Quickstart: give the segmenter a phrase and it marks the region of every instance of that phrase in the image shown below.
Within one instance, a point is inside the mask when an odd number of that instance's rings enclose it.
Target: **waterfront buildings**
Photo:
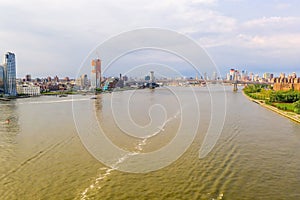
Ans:
[[[17,93],[20,95],[37,96],[41,95],[40,94],[40,87],[35,85],[29,84],[23,84],[21,85],[17,85]]]
[[[285,73],[280,73],[279,77],[274,77],[274,74],[268,72],[264,73],[262,77],[261,78],[258,74],[254,74],[251,72],[248,77],[248,73],[245,71],[241,71],[234,69],[230,69],[229,73],[227,73],[226,80],[227,81],[233,81],[235,76],[237,81],[247,82],[256,83],[254,82],[261,83],[270,84],[272,85],[274,90],[277,91],[286,91],[293,90],[300,91],[300,78],[297,78],[297,74],[294,72],[287,76],[286,75]]]
[[[116,88],[117,85],[119,81],[119,79],[114,77],[110,77],[106,79],[104,84],[103,89],[104,91],[108,90],[112,90],[112,89]]]
[[[240,72],[239,70],[234,69],[230,69],[229,73],[227,73],[226,78],[227,81],[232,81],[237,80],[239,81],[243,79],[243,80],[248,78],[245,76],[245,72],[244,70]]]
[[[274,76],[272,73],[267,73],[269,72],[264,73],[262,77],[261,78],[258,74],[254,74],[253,72],[248,73],[246,70],[230,69],[229,73],[227,73],[226,77],[226,81],[232,81],[234,80],[246,82],[251,82],[268,83],[272,83],[272,78],[273,80]]]
[[[273,78],[272,81],[274,83],[273,88],[275,91],[279,91],[279,90],[283,91],[287,91],[292,90],[300,91],[300,80],[299,76],[297,79],[297,76],[295,72],[292,73],[292,74],[287,77],[286,77],[284,73],[281,73],[280,77]]]
[[[68,77],[62,78],[64,79],[59,79],[58,76],[53,77],[53,78],[49,76],[46,78],[36,78],[32,79],[31,76],[29,81],[28,76],[27,74],[24,79],[17,79],[17,90],[18,94],[23,94],[36,96],[34,95],[40,95],[37,93],[42,92],[61,91],[70,90],[68,91],[73,91],[75,84],[75,80],[73,79],[69,79]],[[40,91],[36,88],[36,87],[40,87]]]

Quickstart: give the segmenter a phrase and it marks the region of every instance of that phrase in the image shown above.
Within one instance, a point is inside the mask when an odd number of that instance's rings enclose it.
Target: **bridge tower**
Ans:
[[[238,91],[238,87],[237,86],[238,82],[236,81],[234,81],[233,84],[233,91],[236,92]]]
[[[233,91],[236,92],[238,91],[238,87],[237,86],[238,82],[237,77],[237,73],[235,73],[233,83]]]

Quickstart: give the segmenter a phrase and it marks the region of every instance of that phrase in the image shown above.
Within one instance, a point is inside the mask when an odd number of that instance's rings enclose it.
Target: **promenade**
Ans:
[[[244,93],[244,92],[243,90],[243,95],[251,101],[252,101],[264,107],[277,113],[294,121],[300,123],[300,115],[293,112],[288,111],[284,111],[277,108],[273,106],[266,104],[265,101],[261,100],[257,100],[250,97]]]

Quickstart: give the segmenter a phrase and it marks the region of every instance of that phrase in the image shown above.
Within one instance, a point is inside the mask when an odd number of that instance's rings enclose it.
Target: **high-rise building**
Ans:
[[[15,54],[10,52],[7,52],[4,56],[4,67],[5,85],[5,94],[11,96],[15,96],[17,95],[16,86],[16,67]]]
[[[47,78],[47,82],[51,82],[52,80],[52,79],[49,75]]]
[[[145,76],[145,81],[150,81],[150,76],[148,75]]]
[[[87,74],[84,74],[80,76],[76,81],[76,85],[79,87],[81,88],[79,89],[85,89],[87,88],[89,84],[89,80],[88,79]]]
[[[81,84],[83,87],[87,87],[89,83],[87,74],[83,74],[82,76],[81,74]]]
[[[155,82],[154,71],[150,71],[150,81],[151,83]]]
[[[254,81],[254,76],[253,72],[250,72],[249,76],[249,80],[252,81]]]
[[[254,76],[254,81],[257,82],[259,81],[259,76],[260,75],[256,74]]]
[[[217,80],[217,73],[215,72],[213,72],[211,80]]]
[[[207,73],[205,71],[203,75],[203,80],[207,81],[208,80]]]
[[[29,74],[28,73],[25,77],[25,79],[27,82],[31,82],[31,75]]]
[[[226,75],[226,80],[229,81],[231,80],[231,76],[228,72]]]
[[[91,87],[95,89],[96,88],[100,88],[101,86],[101,80],[102,82],[101,73],[101,60],[99,59],[93,59],[91,65],[92,65],[91,78]]]
[[[0,94],[4,94],[5,86],[5,74],[4,67],[2,66],[0,66]]]
[[[242,70],[241,73],[241,80],[243,81],[247,81],[248,79],[248,72],[246,70]]]
[[[234,80],[235,76],[235,71],[237,70],[233,69],[230,69],[230,74],[229,72],[230,77],[229,75],[229,80]]]
[[[263,74],[263,78],[266,80],[270,80],[271,78],[271,74],[266,72],[266,73]]]

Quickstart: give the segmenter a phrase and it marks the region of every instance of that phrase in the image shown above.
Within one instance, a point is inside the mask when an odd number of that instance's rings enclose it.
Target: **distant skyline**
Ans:
[[[271,0],[267,1],[247,0],[174,0],[160,1],[156,0],[148,1],[141,0],[107,1],[90,0],[64,1],[46,1],[28,0],[4,1],[0,0],[1,11],[0,16],[0,37],[1,43],[0,52],[3,56],[8,50],[16,54],[17,68],[17,77],[22,78],[28,73],[35,77],[44,77],[49,75],[62,77],[67,76],[76,78],[77,72],[87,55],[98,45],[112,36],[122,32],[144,27],[157,27],[169,29],[185,34],[196,41],[200,46],[204,47],[223,75],[231,68],[243,69],[256,73],[271,72],[275,74],[282,72],[288,73],[295,72],[299,75],[300,71],[300,16],[299,12],[300,2],[296,0]],[[190,72],[186,72],[185,76],[191,76]]]

